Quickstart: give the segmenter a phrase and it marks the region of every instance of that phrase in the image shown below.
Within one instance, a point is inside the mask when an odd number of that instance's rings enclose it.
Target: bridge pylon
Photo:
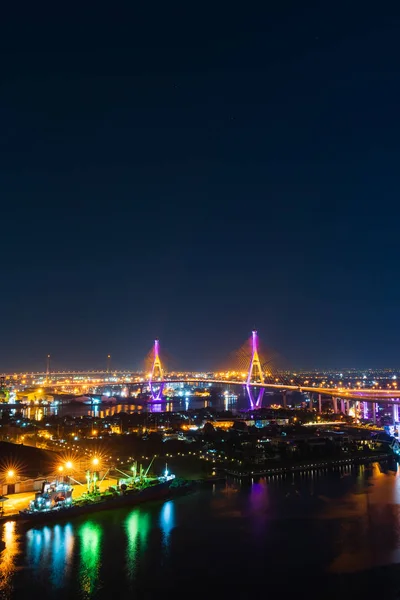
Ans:
[[[161,361],[159,354],[159,340],[155,339],[154,343],[153,358],[152,368],[151,369],[149,383],[151,395],[153,401],[160,401],[162,397],[162,393],[164,388],[165,382],[163,381],[164,377],[164,373]],[[158,380],[161,383],[157,383]]]
[[[246,388],[250,403],[251,409],[257,409],[261,407],[262,400],[264,393],[264,387],[258,388],[258,393],[254,394],[251,386],[255,383],[265,383],[258,351],[258,339],[257,330],[252,330],[252,353],[246,384]]]

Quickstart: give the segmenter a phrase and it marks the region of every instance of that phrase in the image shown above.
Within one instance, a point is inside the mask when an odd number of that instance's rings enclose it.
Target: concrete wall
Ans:
[[[14,493],[31,492],[40,491],[42,487],[42,483],[47,480],[44,477],[39,479],[30,479],[22,480],[15,482],[15,489]],[[9,496],[11,495],[11,491],[9,491],[9,484],[4,482],[1,483],[0,488],[2,491],[2,495]]]
[[[9,494],[9,484],[5,483],[3,483],[2,486],[2,495],[6,496],[10,496],[11,492]],[[20,483],[18,482],[16,483],[15,484],[15,489],[14,493],[18,493],[21,491],[20,488]]]

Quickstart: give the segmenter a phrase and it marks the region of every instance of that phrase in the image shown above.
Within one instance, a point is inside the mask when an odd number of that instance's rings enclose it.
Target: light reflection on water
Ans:
[[[118,510],[95,514],[66,524],[42,527],[18,534],[18,526],[13,522],[2,526],[2,534],[7,543],[0,565],[0,590],[6,598],[11,598],[13,586],[18,584],[43,600],[65,593],[70,597],[86,598],[118,596],[124,590],[152,585],[157,593],[166,590],[170,579],[187,577],[189,582],[205,574],[218,573],[218,564],[226,570],[226,578],[234,580],[234,574],[240,570],[244,578],[249,577],[243,557],[251,557],[251,569],[256,572],[267,564],[272,573],[281,567],[283,555],[287,570],[303,569],[305,577],[315,573],[354,573],[373,566],[400,563],[400,475],[376,465],[339,469],[329,473],[317,470],[297,476],[262,478],[246,484],[235,481],[160,504],[148,504],[129,510]]]
[[[16,571],[16,560],[20,550],[19,545],[19,537],[16,531],[16,524],[13,520],[5,523],[3,527],[3,534],[1,539],[6,545],[5,549],[0,554],[0,592],[2,597],[7,599],[12,597],[13,585],[13,577]]]
[[[70,575],[72,564],[74,544],[74,534],[71,524],[61,526],[58,524],[52,527],[44,527],[41,529],[31,529],[26,533],[27,561],[27,566],[35,570],[48,573],[52,585],[61,589]]]
[[[137,509],[129,514],[124,523],[127,538],[126,553],[127,574],[129,579],[132,579],[135,573],[140,557],[146,550],[147,539],[150,529],[150,516],[147,512]]]
[[[160,527],[162,531],[163,535],[163,541],[166,548],[168,548],[170,540],[170,535],[172,530],[175,526],[175,506],[173,501],[167,501],[163,506],[160,515]]]
[[[121,413],[131,414],[148,412],[153,413],[184,411],[191,409],[199,409],[211,407],[221,410],[234,410],[243,404],[237,401],[236,396],[232,396],[221,398],[212,402],[208,399],[193,397],[187,398],[175,398],[169,401],[152,403],[140,403],[140,401],[125,403],[120,403],[108,406],[100,405],[80,404],[76,403],[63,405],[29,406],[22,410],[24,417],[33,420],[40,421],[45,417],[52,415],[60,416],[61,417],[66,415],[75,417],[84,416],[90,416],[98,418],[103,418],[117,415]],[[246,400],[242,406],[246,408]]]
[[[80,557],[79,580],[79,587],[84,598],[90,598],[99,585],[99,578],[101,562],[101,547],[102,529],[100,525],[92,521],[88,521],[78,529],[78,534],[80,541]]]

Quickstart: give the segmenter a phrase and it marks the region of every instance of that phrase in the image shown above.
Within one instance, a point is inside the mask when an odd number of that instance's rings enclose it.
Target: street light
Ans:
[[[98,466],[99,462],[99,460],[96,456],[92,461],[92,463],[94,466]]]
[[[58,468],[58,470],[61,474],[64,470],[64,467],[60,465]]]
[[[73,467],[73,463],[71,461],[67,461],[66,464],[67,469],[72,469]]]
[[[10,479],[14,477],[15,475],[15,471],[12,469],[10,469],[7,473],[7,478],[11,478]]]

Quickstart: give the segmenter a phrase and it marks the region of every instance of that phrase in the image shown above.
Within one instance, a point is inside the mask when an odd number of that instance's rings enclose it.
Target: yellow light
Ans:
[[[69,469],[72,469],[73,467],[73,465],[71,461],[69,461],[66,463],[66,467]]]
[[[97,457],[93,459],[92,464],[96,466],[99,464],[99,460]]]
[[[64,468],[63,466],[59,466],[58,469],[59,472],[63,472]]]
[[[15,475],[15,471],[11,469],[7,472],[7,477],[10,478],[14,477]]]

